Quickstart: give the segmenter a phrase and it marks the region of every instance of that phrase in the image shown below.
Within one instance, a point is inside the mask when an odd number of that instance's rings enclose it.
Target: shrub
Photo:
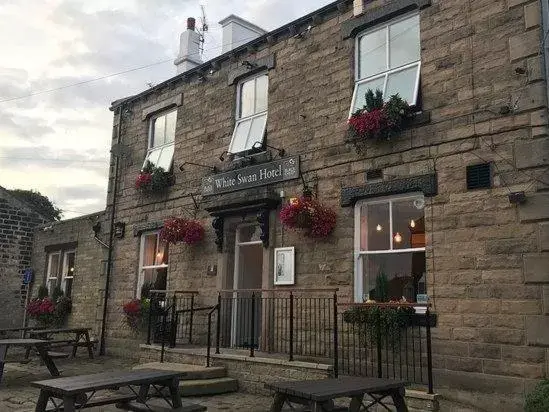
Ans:
[[[549,380],[544,380],[536,386],[534,390],[527,395],[526,399],[525,408],[525,412],[545,412],[549,411]]]

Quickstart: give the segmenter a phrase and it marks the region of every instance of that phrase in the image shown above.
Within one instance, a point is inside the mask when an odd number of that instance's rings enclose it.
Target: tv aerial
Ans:
[[[198,33],[200,37],[199,42],[200,40],[199,49],[200,55],[202,56],[204,52],[205,34],[208,30],[209,29],[207,21],[205,8],[204,4],[200,4],[201,12],[201,17],[200,19],[201,23],[201,27],[198,29]]]

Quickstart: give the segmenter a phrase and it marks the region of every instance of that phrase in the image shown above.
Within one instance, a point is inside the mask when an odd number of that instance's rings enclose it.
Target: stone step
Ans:
[[[227,376],[226,369],[223,367],[206,367],[198,365],[176,363],[164,362],[163,363],[157,362],[151,362],[134,366],[133,369],[155,369],[181,372],[185,372],[186,376],[182,377],[180,381],[193,380],[205,380],[210,379],[223,378]]]
[[[200,380],[181,380],[179,386],[181,396],[193,396],[212,395],[232,392],[236,392],[238,389],[238,380],[231,378],[226,377],[222,378],[216,378]]]

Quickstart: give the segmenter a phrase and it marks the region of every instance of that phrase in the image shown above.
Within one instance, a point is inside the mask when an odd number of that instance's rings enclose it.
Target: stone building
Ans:
[[[32,207],[16,198],[6,189],[0,186],[0,297],[3,307],[0,317],[0,328],[20,327],[24,320],[24,309],[29,289],[30,277],[25,277],[25,272],[29,273],[32,268],[31,263],[33,234],[35,227],[49,221],[48,217],[43,216]]]
[[[114,102],[112,161],[106,212],[126,233],[113,240],[105,335],[107,351],[125,354],[144,341],[120,325],[123,321],[122,304],[139,295],[145,282],[170,290],[196,291],[201,305],[215,304],[218,290],[338,287],[338,302],[362,302],[379,293],[376,283],[383,272],[388,298],[428,299],[438,321],[432,332],[434,386],[446,401],[487,410],[521,410],[522,399],[537,381],[547,376],[549,333],[549,173],[549,138],[547,134],[547,87],[545,65],[548,12],[539,0],[391,0],[357,1],[341,0],[265,34],[252,25],[248,42],[205,63],[196,60],[198,50],[182,48],[176,64],[185,66],[180,74],[139,94]],[[381,89],[386,97],[397,92],[413,106],[415,114],[399,134],[385,140],[352,141],[348,135],[348,116],[364,104],[362,97],[368,89]],[[327,239],[310,238],[281,226],[279,210],[306,190],[337,213],[337,225]],[[200,245],[167,245],[159,239],[158,231],[169,216],[199,219],[207,230]],[[135,182],[147,159],[171,172],[171,184],[162,194],[148,195],[136,189]],[[275,249],[294,246],[295,278],[290,287],[275,284]],[[180,41],[188,47],[197,36],[192,20]],[[240,20],[224,20],[224,31],[247,29]],[[99,287],[79,269],[91,289]]]

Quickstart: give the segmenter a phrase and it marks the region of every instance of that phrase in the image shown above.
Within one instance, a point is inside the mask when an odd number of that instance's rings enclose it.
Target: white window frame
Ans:
[[[424,199],[423,193],[416,193],[402,195],[388,196],[372,199],[367,199],[356,202],[354,212],[354,296],[355,302],[363,302],[364,291],[363,276],[364,272],[362,256],[368,255],[393,254],[397,254],[417,252],[425,252],[426,247],[415,248],[397,249],[393,249],[393,202],[416,199],[420,197]],[[380,250],[361,250],[361,209],[363,205],[382,204],[389,203],[389,221],[390,245],[390,249]]]
[[[148,147],[145,159],[143,164],[143,168],[149,159],[150,154],[154,151],[160,150],[159,159],[162,154],[162,151],[165,149],[175,145],[175,132],[177,128],[177,108],[173,108],[158,113],[150,117],[148,121]],[[175,113],[174,140],[171,142],[153,146],[154,142],[154,124],[156,120],[162,117],[166,116],[171,113]],[[170,166],[164,171],[168,172],[172,169],[173,161],[174,154],[172,152],[172,156],[170,162]],[[156,167],[157,163],[152,162]],[[166,131],[164,129],[164,134]]]
[[[389,97],[385,95],[389,75],[417,66],[418,67],[415,81],[414,92],[415,100],[408,103],[412,106],[417,104],[419,92],[419,85],[421,69],[421,55],[419,60],[408,64],[387,70],[369,77],[360,78],[360,39],[364,36],[377,31],[383,30],[387,31],[386,38],[386,68],[389,68],[390,50],[390,39],[388,35],[388,31],[390,26],[413,17],[420,14],[417,12],[413,12],[387,22],[359,33],[355,39],[355,82],[350,110],[349,117],[355,112],[355,104],[359,85],[365,83],[384,77],[383,94],[384,99]]]
[[[235,118],[236,120],[230,144],[229,143],[228,153],[233,154],[237,154],[242,153],[251,149],[255,143],[259,141],[263,144],[264,142],[268,117],[268,108],[269,104],[268,102],[269,80],[268,72],[264,71],[245,78],[238,82],[237,87],[237,97]],[[243,84],[253,80],[254,82],[254,100],[257,93],[257,83],[256,79],[263,76],[267,76],[267,109],[261,112],[255,112],[251,115],[243,117],[240,116],[242,103],[241,100],[242,88]],[[253,122],[253,119],[261,116],[265,116],[265,123],[261,139],[252,143],[252,147],[239,152],[232,152],[235,141],[236,132],[240,124],[246,121],[250,121]],[[250,129],[251,131],[251,124]]]
[[[157,254],[160,241],[159,230],[155,231],[150,231],[141,233],[140,241],[139,258],[139,269],[137,281],[137,287],[135,292],[137,298],[140,298],[141,290],[144,283],[144,270],[151,269],[155,269],[168,268],[170,264],[150,265],[144,266],[143,263],[144,260],[145,242],[146,237],[155,233],[156,237],[155,258]],[[169,261],[169,244],[168,246],[168,263]]]
[[[66,289],[66,280],[69,279],[74,279],[74,271],[70,276],[66,275],[68,272],[68,255],[73,252],[75,260],[74,267],[76,267],[76,249],[72,249],[70,250],[63,251],[62,275],[61,280],[61,288],[65,295],[66,296],[67,296]],[[74,282],[73,285],[74,287]]]
[[[55,284],[54,288],[58,286],[59,278],[59,271],[62,266],[62,260],[61,262],[62,255],[61,257],[62,253],[59,249],[59,251],[52,252],[47,255],[48,262],[47,266],[46,283],[46,287],[48,288],[48,292],[51,294],[53,291],[53,289],[50,290],[50,282],[55,280]],[[58,264],[57,273],[53,277],[51,273],[52,267],[52,257],[55,255],[59,256],[58,257]]]

